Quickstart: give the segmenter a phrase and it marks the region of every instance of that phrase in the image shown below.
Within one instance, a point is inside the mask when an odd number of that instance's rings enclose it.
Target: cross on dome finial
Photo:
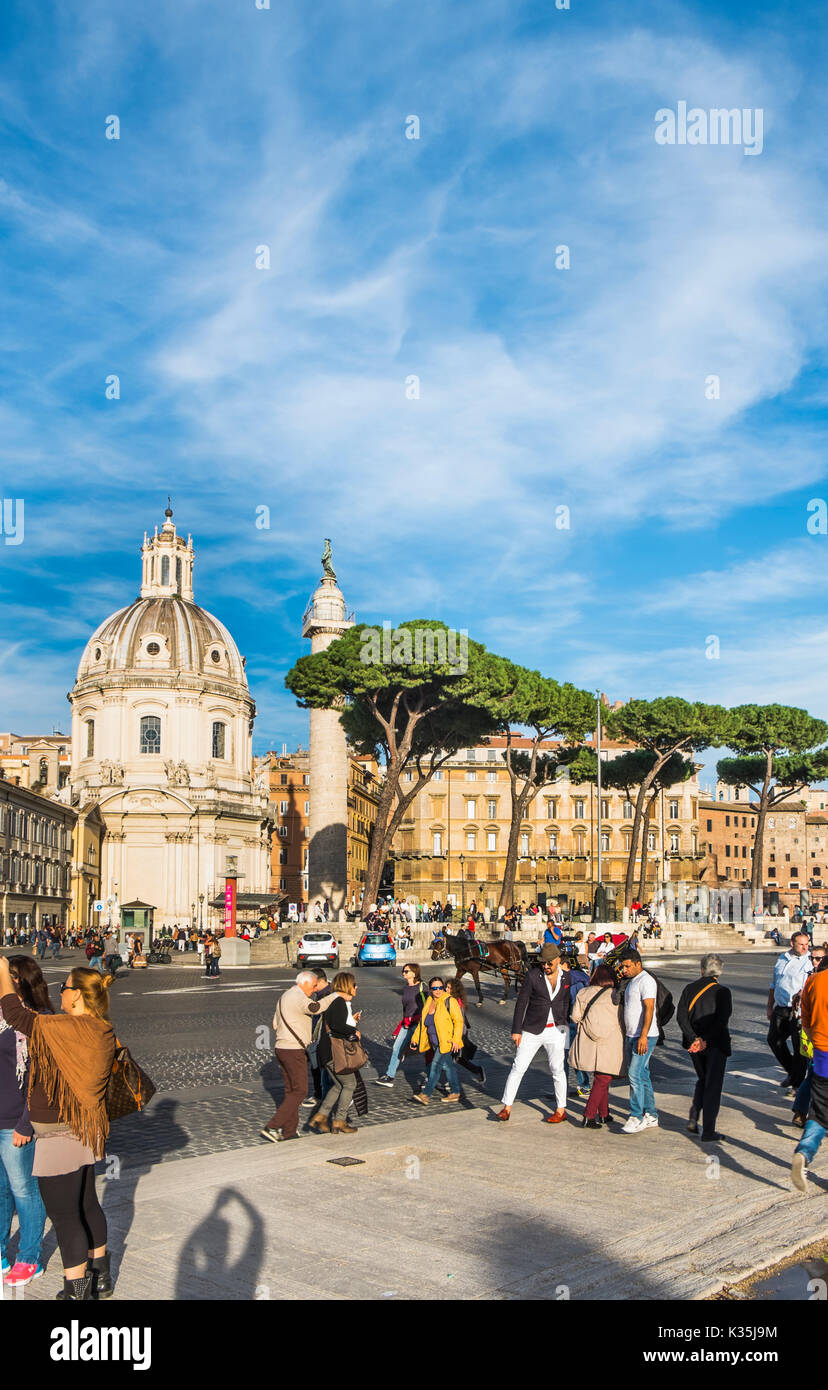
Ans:
[[[165,511],[165,516],[168,520],[172,518],[173,512],[171,506],[171,502],[169,494],[168,496],[168,505]]]

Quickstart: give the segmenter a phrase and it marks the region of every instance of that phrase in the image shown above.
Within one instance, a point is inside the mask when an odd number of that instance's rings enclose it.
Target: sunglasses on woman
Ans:
[[[440,986],[432,985],[430,990],[433,992],[445,992],[445,987],[441,985]]]

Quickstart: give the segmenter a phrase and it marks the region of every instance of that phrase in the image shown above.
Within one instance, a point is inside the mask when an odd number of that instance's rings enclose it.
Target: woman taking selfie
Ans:
[[[114,1032],[108,1020],[108,988],[111,978],[88,968],[75,968],[61,987],[61,1015],[51,1016],[28,1009],[15,992],[7,960],[0,957],[0,1008],[7,1023],[27,1038],[30,1063],[28,1104],[37,1141],[33,1168],[48,1216],[55,1228],[64,1269],[64,1287],[57,1298],[80,1301],[110,1296],[112,1287],[106,1243],[108,1228],[95,1191],[94,1163],[103,1156],[109,1127],[105,1098],[115,1052]]]

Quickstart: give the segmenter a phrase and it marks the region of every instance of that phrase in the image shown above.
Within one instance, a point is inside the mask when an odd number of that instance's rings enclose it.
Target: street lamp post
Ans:
[[[203,926],[203,905],[205,896],[203,892],[199,894],[199,931],[201,931]]]

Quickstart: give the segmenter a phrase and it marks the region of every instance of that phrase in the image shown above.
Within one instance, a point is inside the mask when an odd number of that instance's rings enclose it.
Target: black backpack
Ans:
[[[657,1045],[663,1045],[665,1039],[664,1028],[674,1015],[675,1007],[672,994],[660,978],[652,975],[656,982],[657,993],[656,997],[655,1014],[659,1030]]]

